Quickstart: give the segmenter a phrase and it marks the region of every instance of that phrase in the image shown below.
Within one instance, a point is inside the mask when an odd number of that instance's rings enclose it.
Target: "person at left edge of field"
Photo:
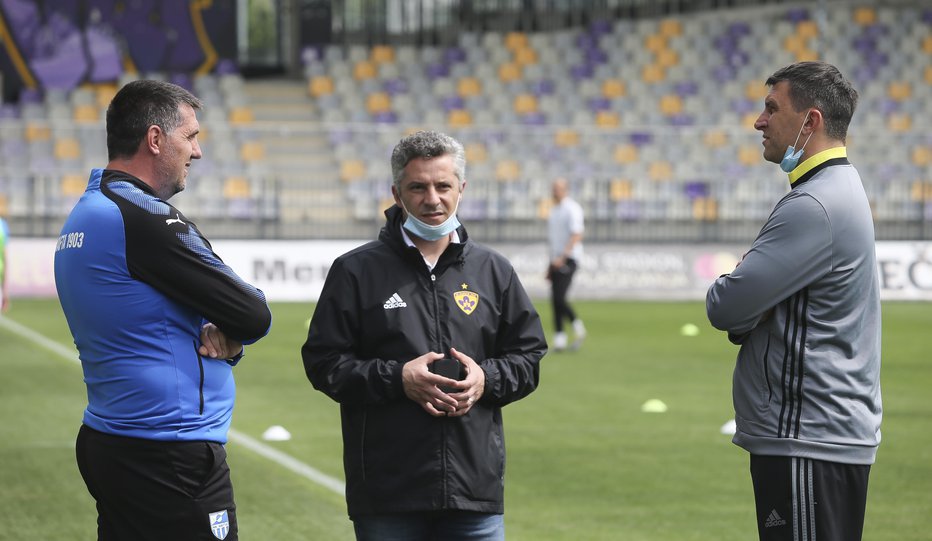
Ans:
[[[311,384],[340,404],[348,510],[358,541],[503,540],[505,453],[502,408],[534,392],[539,382],[539,363],[547,348],[540,320],[513,267],[503,256],[472,240],[455,215],[466,185],[464,148],[455,139],[437,132],[418,132],[401,139],[391,156],[394,203],[385,213],[387,221],[377,239],[336,259],[327,275],[301,354]],[[434,373],[441,362],[460,369],[461,381]]]
[[[9,237],[9,230],[7,222],[0,216],[0,312],[5,312],[9,309],[10,301],[8,293],[7,250],[7,244]]]
[[[263,293],[239,277],[215,252],[194,223],[166,201],[185,188],[190,164],[201,157],[196,112],[202,102],[179,85],[141,79],[119,89],[106,112],[106,126],[109,161],[105,169],[92,169],[87,189],[66,220],[56,247],[54,266],[58,296],[79,353],[89,400],[76,441],[76,463],[96,505],[99,540],[237,540],[236,510],[225,449],[235,398],[233,368],[244,355],[243,345],[252,343],[269,333],[272,316]]]

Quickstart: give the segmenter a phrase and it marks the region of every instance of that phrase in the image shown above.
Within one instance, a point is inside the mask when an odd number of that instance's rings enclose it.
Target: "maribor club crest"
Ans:
[[[458,291],[453,293],[453,296],[457,305],[465,314],[470,315],[475,310],[478,305],[479,300],[479,296],[477,293],[470,291]],[[463,285],[464,289],[469,286]]]

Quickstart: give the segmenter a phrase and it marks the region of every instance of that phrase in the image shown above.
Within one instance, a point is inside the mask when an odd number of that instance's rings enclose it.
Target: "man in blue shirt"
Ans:
[[[64,224],[55,252],[55,276],[58,295],[81,359],[89,399],[76,445],[77,462],[89,491],[97,503],[99,540],[237,539],[235,507],[224,447],[232,413],[235,391],[232,369],[243,355],[243,346],[267,335],[272,318],[263,293],[240,278],[215,254],[194,223],[165,201],[184,189],[191,161],[201,158],[196,113],[202,102],[182,88],[169,83],[142,80],[127,84],[116,94],[107,111],[108,166],[92,170],[87,189]]]

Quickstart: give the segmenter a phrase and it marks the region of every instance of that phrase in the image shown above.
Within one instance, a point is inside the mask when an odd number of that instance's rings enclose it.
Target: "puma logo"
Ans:
[[[175,223],[180,223],[178,224],[187,225],[180,219],[180,215],[174,219],[165,219],[166,225],[171,225]]]

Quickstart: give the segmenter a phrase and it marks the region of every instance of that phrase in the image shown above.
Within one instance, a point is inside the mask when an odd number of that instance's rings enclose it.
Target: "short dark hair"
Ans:
[[[454,172],[459,181],[461,188],[465,179],[465,152],[462,144],[453,138],[443,133],[432,131],[419,131],[403,138],[394,148],[391,157],[391,163],[393,182],[396,188],[400,188],[400,184],[404,169],[411,160],[417,158],[430,158],[448,155],[454,156]]]
[[[825,62],[809,61],[791,64],[777,71],[767,79],[766,84],[769,88],[782,81],[787,81],[790,101],[795,109],[816,108],[821,112],[825,121],[826,134],[833,139],[845,141],[847,129],[856,108],[858,100],[858,93],[836,67]]]
[[[137,80],[126,84],[116,93],[107,110],[106,121],[108,156],[110,160],[120,157],[134,156],[150,125],[158,125],[165,133],[171,133],[181,122],[180,106],[185,103],[195,109],[200,109],[203,105],[201,101],[187,90],[175,84],[154,80]]]

